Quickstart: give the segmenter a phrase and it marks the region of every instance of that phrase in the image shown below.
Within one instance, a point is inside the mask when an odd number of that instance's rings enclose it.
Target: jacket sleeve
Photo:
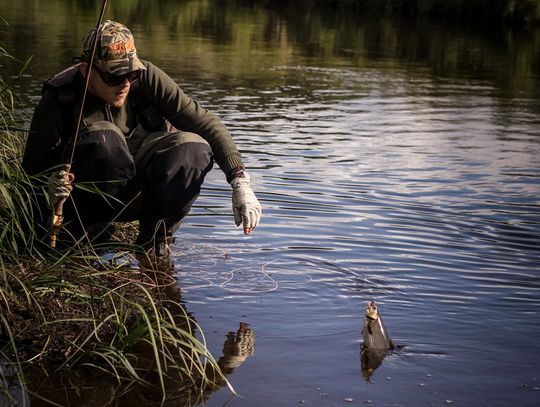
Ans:
[[[50,169],[60,164],[63,145],[61,137],[62,131],[62,115],[55,96],[51,91],[45,92],[41,100],[34,111],[26,144],[23,157],[22,165],[26,172],[32,176]]]
[[[153,64],[146,62],[147,70],[143,72],[139,85],[151,104],[175,127],[180,130],[196,133],[205,139],[211,146],[215,160],[225,174],[229,174],[237,168],[244,167],[241,156],[233,139],[228,129],[216,114],[204,108],[196,101],[187,96],[176,82],[172,80],[169,76]]]

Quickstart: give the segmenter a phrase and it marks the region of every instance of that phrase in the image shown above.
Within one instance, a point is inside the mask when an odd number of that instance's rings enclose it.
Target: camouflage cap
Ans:
[[[100,69],[115,75],[122,75],[135,70],[145,70],[146,68],[137,56],[133,36],[128,28],[120,23],[109,20],[107,20],[98,27],[98,42],[96,46],[96,53],[94,59],[94,64]],[[87,33],[83,39],[83,48],[82,59],[86,61],[90,60],[96,29],[95,27]]]

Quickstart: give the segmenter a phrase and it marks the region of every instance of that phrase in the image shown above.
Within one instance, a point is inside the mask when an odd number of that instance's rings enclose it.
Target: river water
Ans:
[[[215,356],[220,357],[225,339],[236,341],[228,377],[241,398],[224,388],[209,396],[206,406],[342,406],[367,404],[401,406],[534,406],[540,396],[540,32],[474,27],[423,21],[404,21],[305,6],[262,8],[248,2],[178,1],[112,1],[105,17],[126,23],[134,32],[139,53],[171,74],[191,96],[218,113],[231,129],[254,182],[254,188],[265,210],[261,225],[248,237],[234,227],[229,189],[219,168],[212,170],[194,210],[181,227],[174,247],[176,275],[186,308],[196,317]],[[41,80],[65,66],[79,51],[80,39],[97,18],[100,2],[0,0],[1,14],[11,25],[1,31],[6,47],[21,59],[34,55],[33,67],[16,86],[33,100],[38,100]],[[387,356],[369,378],[361,368],[361,334],[365,304],[375,299],[392,339],[404,348]],[[234,336],[241,323],[249,324],[250,331]]]

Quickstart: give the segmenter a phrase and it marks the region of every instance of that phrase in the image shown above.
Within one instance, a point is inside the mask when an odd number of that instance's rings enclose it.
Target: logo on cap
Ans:
[[[145,67],[137,56],[133,37],[130,30],[122,24],[109,20],[98,26],[98,43],[96,48],[95,63],[100,69],[116,75],[121,75],[136,70],[145,70]],[[88,60],[88,57],[91,53],[96,30],[94,28],[88,32],[83,40],[83,59]]]

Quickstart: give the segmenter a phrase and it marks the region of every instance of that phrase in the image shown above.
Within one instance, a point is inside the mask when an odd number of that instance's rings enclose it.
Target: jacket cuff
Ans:
[[[236,177],[237,172],[245,169],[245,167],[240,156],[238,155],[232,155],[225,158],[222,163],[218,163],[220,167],[225,174],[227,178],[227,182],[229,182]]]

